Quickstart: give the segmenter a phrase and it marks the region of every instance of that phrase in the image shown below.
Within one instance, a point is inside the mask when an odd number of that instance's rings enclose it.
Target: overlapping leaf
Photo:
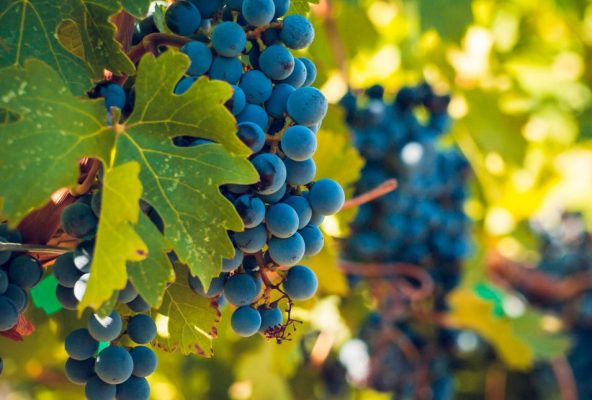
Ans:
[[[311,4],[319,4],[321,0],[292,0],[290,6],[290,13],[295,14],[300,14],[304,15],[311,11]]]
[[[124,9],[131,14],[139,18],[144,16],[147,14],[150,3],[150,0],[119,0]]]

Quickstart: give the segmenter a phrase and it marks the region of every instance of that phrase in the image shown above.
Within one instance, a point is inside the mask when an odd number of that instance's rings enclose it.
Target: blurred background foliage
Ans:
[[[450,112],[455,121],[451,134],[443,140],[456,143],[470,161],[476,177],[466,210],[474,222],[472,257],[467,261],[461,286],[449,297],[451,323],[476,333],[497,351],[484,363],[477,358],[466,359],[454,376],[459,398],[483,399],[492,374],[507,373],[507,386],[528,387],[528,370],[539,361],[565,353],[570,343],[559,318],[530,307],[520,295],[491,281],[487,273],[487,260],[491,252],[521,263],[536,264],[540,255],[529,225],[533,218],[550,227],[558,223],[562,209],[582,211],[587,223],[592,222],[592,117],[591,98],[592,74],[592,2],[579,0],[317,0],[310,13],[318,36],[308,52],[319,68],[317,84],[334,104],[350,89],[356,91],[381,83],[391,97],[400,86],[427,81],[440,93],[452,93]],[[324,223],[328,246],[310,263],[320,276],[321,297],[296,307],[294,316],[302,322],[292,339],[276,346],[260,337],[240,340],[228,327],[228,318],[223,318],[214,346],[215,358],[206,360],[159,352],[160,367],[150,380],[155,400],[190,399],[280,400],[299,399],[388,399],[393,396],[344,384],[345,368],[338,362],[342,345],[355,336],[363,319],[376,304],[364,285],[349,293],[346,277],[338,269],[338,238],[347,235],[351,211]],[[81,324],[63,310],[49,319],[39,310],[30,310],[38,331],[21,345],[2,346],[5,369],[0,385],[0,399],[78,399],[81,390],[68,384],[61,370],[64,362],[63,339],[69,330]],[[319,177],[330,176],[349,186],[357,180],[362,161],[351,146],[340,107],[334,106],[319,136]],[[535,398],[519,389],[507,398]]]

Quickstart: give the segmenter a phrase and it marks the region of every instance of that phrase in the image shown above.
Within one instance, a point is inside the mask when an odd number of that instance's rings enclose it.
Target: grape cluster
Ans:
[[[85,386],[85,394],[87,399],[92,400],[116,399],[121,400],[147,400],[150,396],[150,388],[146,378],[155,371],[157,364],[157,357],[152,349],[144,345],[154,340],[156,333],[156,325],[150,316],[143,314],[138,314],[128,319],[126,329],[123,329],[124,322],[119,314],[115,310],[107,317],[100,317],[96,314],[91,315],[85,328],[74,330],[66,337],[65,348],[69,357],[65,365],[66,376],[72,383]],[[125,341],[135,344],[131,346],[123,346],[118,343]]]

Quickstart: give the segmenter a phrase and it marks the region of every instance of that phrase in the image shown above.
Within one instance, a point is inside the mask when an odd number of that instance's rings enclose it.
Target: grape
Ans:
[[[224,0],[189,0],[199,9],[200,13],[203,18],[213,18],[214,14],[218,13],[222,11]]]
[[[81,361],[93,357],[96,353],[98,349],[98,342],[93,338],[92,338],[87,329],[78,329],[71,332],[65,339],[65,349],[70,358]]]
[[[313,225],[309,225],[304,228],[298,232],[302,237],[305,243],[305,256],[313,256],[317,254],[321,251],[324,246],[324,240],[323,235],[321,231],[317,226]]]
[[[261,325],[259,331],[263,333],[270,329],[280,327],[283,323],[283,315],[281,310],[276,307],[268,308],[264,306],[260,306],[258,310],[261,317]]]
[[[302,237],[299,233],[296,233],[288,238],[283,239],[274,237],[269,242],[269,255],[273,261],[280,265],[289,266],[297,264],[303,257],[305,252],[305,243]]]
[[[177,84],[174,89],[174,93],[178,95],[182,95],[190,89],[197,79],[197,77],[189,76],[188,76],[181,78],[181,79]]]
[[[295,49],[303,49],[309,46],[313,42],[315,35],[314,28],[308,19],[301,15],[294,14],[284,18],[282,28],[280,34],[280,38],[288,48]]]
[[[2,265],[9,261],[12,255],[12,252],[8,251],[0,251],[0,265]],[[5,237],[0,236],[0,243],[9,243],[8,239],[4,238]]]
[[[76,310],[78,306],[79,302],[75,297],[73,288],[69,288],[58,284],[56,288],[56,297],[57,299],[64,309],[69,310]]]
[[[317,148],[317,140],[315,134],[309,129],[303,126],[296,125],[287,129],[282,136],[281,143],[282,150],[286,155],[289,158],[295,161],[305,161],[313,156]]]
[[[149,304],[139,295],[135,298],[135,299],[128,303],[127,302],[127,306],[133,311],[138,312],[147,312],[151,308]]]
[[[264,154],[261,154],[252,159],[251,162],[259,174],[260,179],[257,185],[257,192],[264,195],[273,193],[280,189],[286,181],[287,174],[286,167],[282,161],[277,155],[268,153]]]
[[[244,109],[246,105],[246,97],[244,93],[241,88],[235,85],[232,85],[233,91],[233,97],[226,103],[226,107],[230,109],[232,113],[236,116],[240,114]],[[239,78],[238,77],[237,82]]]
[[[250,122],[243,122],[238,124],[238,130],[237,134],[241,141],[245,144],[251,149],[253,153],[257,153],[264,147],[265,143],[265,134],[260,126],[254,123]]]
[[[113,83],[108,84],[100,87],[99,91],[100,97],[105,98],[105,106],[108,111],[110,111],[112,107],[116,107],[121,110],[125,108],[126,102],[126,96],[125,92],[121,86],[117,84]]]
[[[231,324],[232,328],[236,334],[240,336],[245,337],[251,336],[258,332],[261,325],[261,316],[258,311],[253,308],[249,306],[244,306],[236,309],[232,315],[231,320]]]
[[[113,400],[116,395],[116,386],[111,384],[106,383],[96,376],[92,376],[88,381],[85,387],[85,395],[88,400]]]
[[[288,11],[290,7],[290,0],[273,0],[275,8],[274,18],[279,18],[285,15]]]
[[[75,202],[64,209],[61,216],[61,225],[65,232],[72,236],[79,238],[84,238],[92,236],[96,233],[98,222],[97,218],[89,205],[79,202]]]
[[[186,54],[190,58],[191,64],[187,71],[187,74],[193,76],[199,76],[205,74],[210,69],[213,59],[211,51],[206,44],[196,41],[191,41],[180,48],[180,51]]]
[[[242,9],[243,0],[225,0],[225,3],[227,7],[234,11],[241,11]]]
[[[13,302],[8,298],[4,296],[0,296],[0,331],[6,331],[11,329],[17,324],[18,320],[19,313],[17,308]]]
[[[238,57],[245,48],[247,40],[245,32],[238,23],[230,22],[224,22],[216,26],[212,34],[212,45],[218,54],[225,57]]]
[[[57,258],[53,266],[53,271],[56,278],[60,285],[65,286],[63,287],[73,288],[76,282],[83,273],[75,267],[73,260],[73,253],[69,252],[62,255]]]
[[[259,292],[257,289],[257,283],[255,279],[248,274],[237,274],[229,277],[224,286],[224,294],[226,299],[232,304],[238,306],[248,305],[255,300]]]
[[[275,5],[273,0],[244,0],[242,7],[242,15],[247,22],[251,25],[257,26],[261,26],[269,24],[275,16]]]
[[[43,268],[37,259],[27,255],[23,255],[15,258],[11,261],[8,267],[8,276],[11,282],[24,289],[29,289],[37,284],[41,279],[43,275]]]
[[[7,224],[0,224],[0,236],[5,238],[9,241],[7,242],[16,243],[22,243],[22,237],[19,231],[15,229],[9,229]]]
[[[97,191],[92,195],[91,204],[91,209],[92,209],[95,216],[99,217],[101,208],[102,196],[102,191]]]
[[[80,385],[86,384],[93,375],[94,377],[94,371],[95,359],[91,357],[85,360],[77,360],[70,358],[66,361],[65,366],[65,374],[69,381],[75,384]]]
[[[256,124],[264,130],[266,130],[269,123],[269,119],[265,110],[261,107],[257,105],[250,104],[246,104],[244,109],[237,117],[237,121],[240,123],[251,122]]]
[[[298,215],[294,209],[287,204],[279,203],[281,204],[276,204],[268,208],[266,215],[266,226],[269,232],[276,237],[281,238],[287,238],[295,234],[298,229],[299,223]]]
[[[87,273],[81,276],[74,286],[73,291],[75,297],[78,301],[82,301],[83,298],[87,288],[89,278],[90,280],[90,275],[91,274]]]
[[[22,288],[18,286],[13,284],[9,284],[3,296],[11,300],[16,307],[18,312],[21,313],[24,311],[28,303],[27,296],[26,292]]]
[[[295,195],[289,197],[284,200],[284,203],[288,204],[295,210],[298,215],[299,224],[298,229],[302,229],[310,222],[312,215],[312,209],[307,199],[302,196]]]
[[[233,85],[238,84],[242,76],[243,70],[243,66],[238,58],[230,58],[219,56],[213,60],[212,65],[210,71],[210,78],[212,79],[225,81]]]
[[[114,384],[121,384],[131,377],[133,369],[133,361],[129,353],[125,348],[118,346],[109,346],[100,352],[97,358],[95,366],[95,371],[101,380],[107,383]]]
[[[233,258],[229,259],[223,259],[222,270],[224,272],[232,272],[238,268],[242,264],[244,257],[243,253],[239,250],[240,249],[235,248],[235,254]]]
[[[139,314],[131,318],[128,323],[127,328],[127,334],[131,340],[138,344],[145,344],[150,342],[155,339],[156,335],[156,325],[153,319],[147,315],[143,314]]]
[[[8,275],[7,275],[5,271],[1,270],[0,271],[0,295],[5,293],[8,287],[9,283]]]
[[[275,118],[282,118],[287,110],[287,103],[289,96],[296,90],[291,85],[282,83],[275,86],[270,97],[265,104],[267,113]]]
[[[195,32],[199,27],[201,23],[201,15],[198,9],[191,3],[185,0],[178,0],[170,5],[166,11],[165,18],[167,27],[173,32],[179,35],[188,36]]]
[[[137,346],[129,350],[132,358],[134,367],[133,368],[133,375],[139,377],[146,377],[152,374],[156,369],[158,361],[155,352],[151,349],[147,347],[143,346]]]
[[[207,293],[204,287],[199,278],[189,274],[188,281],[190,286],[194,292],[202,297],[208,298],[212,298],[217,296],[221,294],[223,290],[224,286],[224,282],[226,278],[226,274],[221,274],[220,276],[211,280]]]
[[[311,87],[303,87],[298,89],[288,98],[287,107],[287,111],[294,121],[302,125],[312,125],[320,122],[326,115],[328,108],[328,103],[325,97],[318,89]]]
[[[262,223],[265,217],[265,205],[261,199],[252,195],[242,195],[235,200],[234,205],[246,228],[252,228]]]
[[[114,310],[108,317],[100,317],[96,314],[92,314],[89,319],[87,326],[89,333],[96,341],[109,342],[117,338],[120,334],[122,330],[122,321],[120,315]]]
[[[244,74],[241,79],[239,86],[243,91],[246,97],[248,103],[260,105],[266,102],[270,97],[273,89],[273,85],[270,79],[266,77],[263,73],[257,70],[251,70]]]
[[[328,178],[324,178],[314,183],[313,187],[310,190],[309,199],[312,209],[316,212],[322,215],[331,215],[335,214],[343,207],[345,200],[345,194],[342,187],[336,182]]]
[[[295,66],[295,62],[294,58],[288,49],[281,45],[277,44],[278,45],[272,45],[266,48],[261,54],[259,60],[260,69],[272,80],[280,80],[287,79],[293,73]]]
[[[132,45],[136,45],[140,43],[143,39],[143,38],[149,34],[158,32],[158,28],[156,26],[153,15],[151,15],[140,21],[135,25],[132,39]]]
[[[77,269],[84,273],[89,273],[90,269],[94,252],[94,241],[85,241],[78,244],[73,254],[73,262]]]
[[[138,294],[137,290],[135,288],[132,283],[128,281],[124,289],[123,289],[119,291],[118,300],[121,303],[125,304],[130,302],[136,298]]]
[[[241,250],[246,253],[255,253],[261,250],[264,246],[267,240],[267,231],[263,225],[259,225],[253,228],[247,229],[243,232],[238,232],[234,233],[233,237],[237,247]]]
[[[294,161],[290,159],[285,159],[284,162],[287,173],[286,181],[293,185],[304,185],[309,184],[313,180],[316,173],[316,165],[312,158],[304,161]]]
[[[146,379],[133,376],[127,380],[123,383],[117,386],[117,393],[116,400],[148,400],[150,397],[150,387]]]
[[[306,68],[304,64],[300,59],[296,58],[294,61],[294,68],[291,74],[286,78],[280,81],[281,83],[290,85],[296,89],[302,87],[306,79],[306,72],[307,74]]]
[[[302,57],[297,60],[300,60],[303,64],[306,70],[306,78],[302,85],[303,86],[309,86],[313,84],[316,79],[317,75],[317,70],[315,65],[312,61],[307,58]]]
[[[289,269],[283,286],[284,290],[291,299],[296,300],[307,300],[314,296],[318,287],[318,281],[314,272],[308,267],[300,265],[297,265]]]

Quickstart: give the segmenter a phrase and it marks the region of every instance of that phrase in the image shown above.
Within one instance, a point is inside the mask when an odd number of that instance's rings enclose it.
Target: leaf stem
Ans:
[[[43,253],[58,254],[62,254],[74,251],[74,248],[67,248],[52,246],[42,245],[28,244],[16,243],[4,242],[0,242],[0,252],[7,251],[26,252]]]
[[[398,185],[397,181],[394,179],[389,179],[377,187],[371,190],[356,197],[345,202],[343,209],[348,209],[362,205],[381,197],[396,189]]]

